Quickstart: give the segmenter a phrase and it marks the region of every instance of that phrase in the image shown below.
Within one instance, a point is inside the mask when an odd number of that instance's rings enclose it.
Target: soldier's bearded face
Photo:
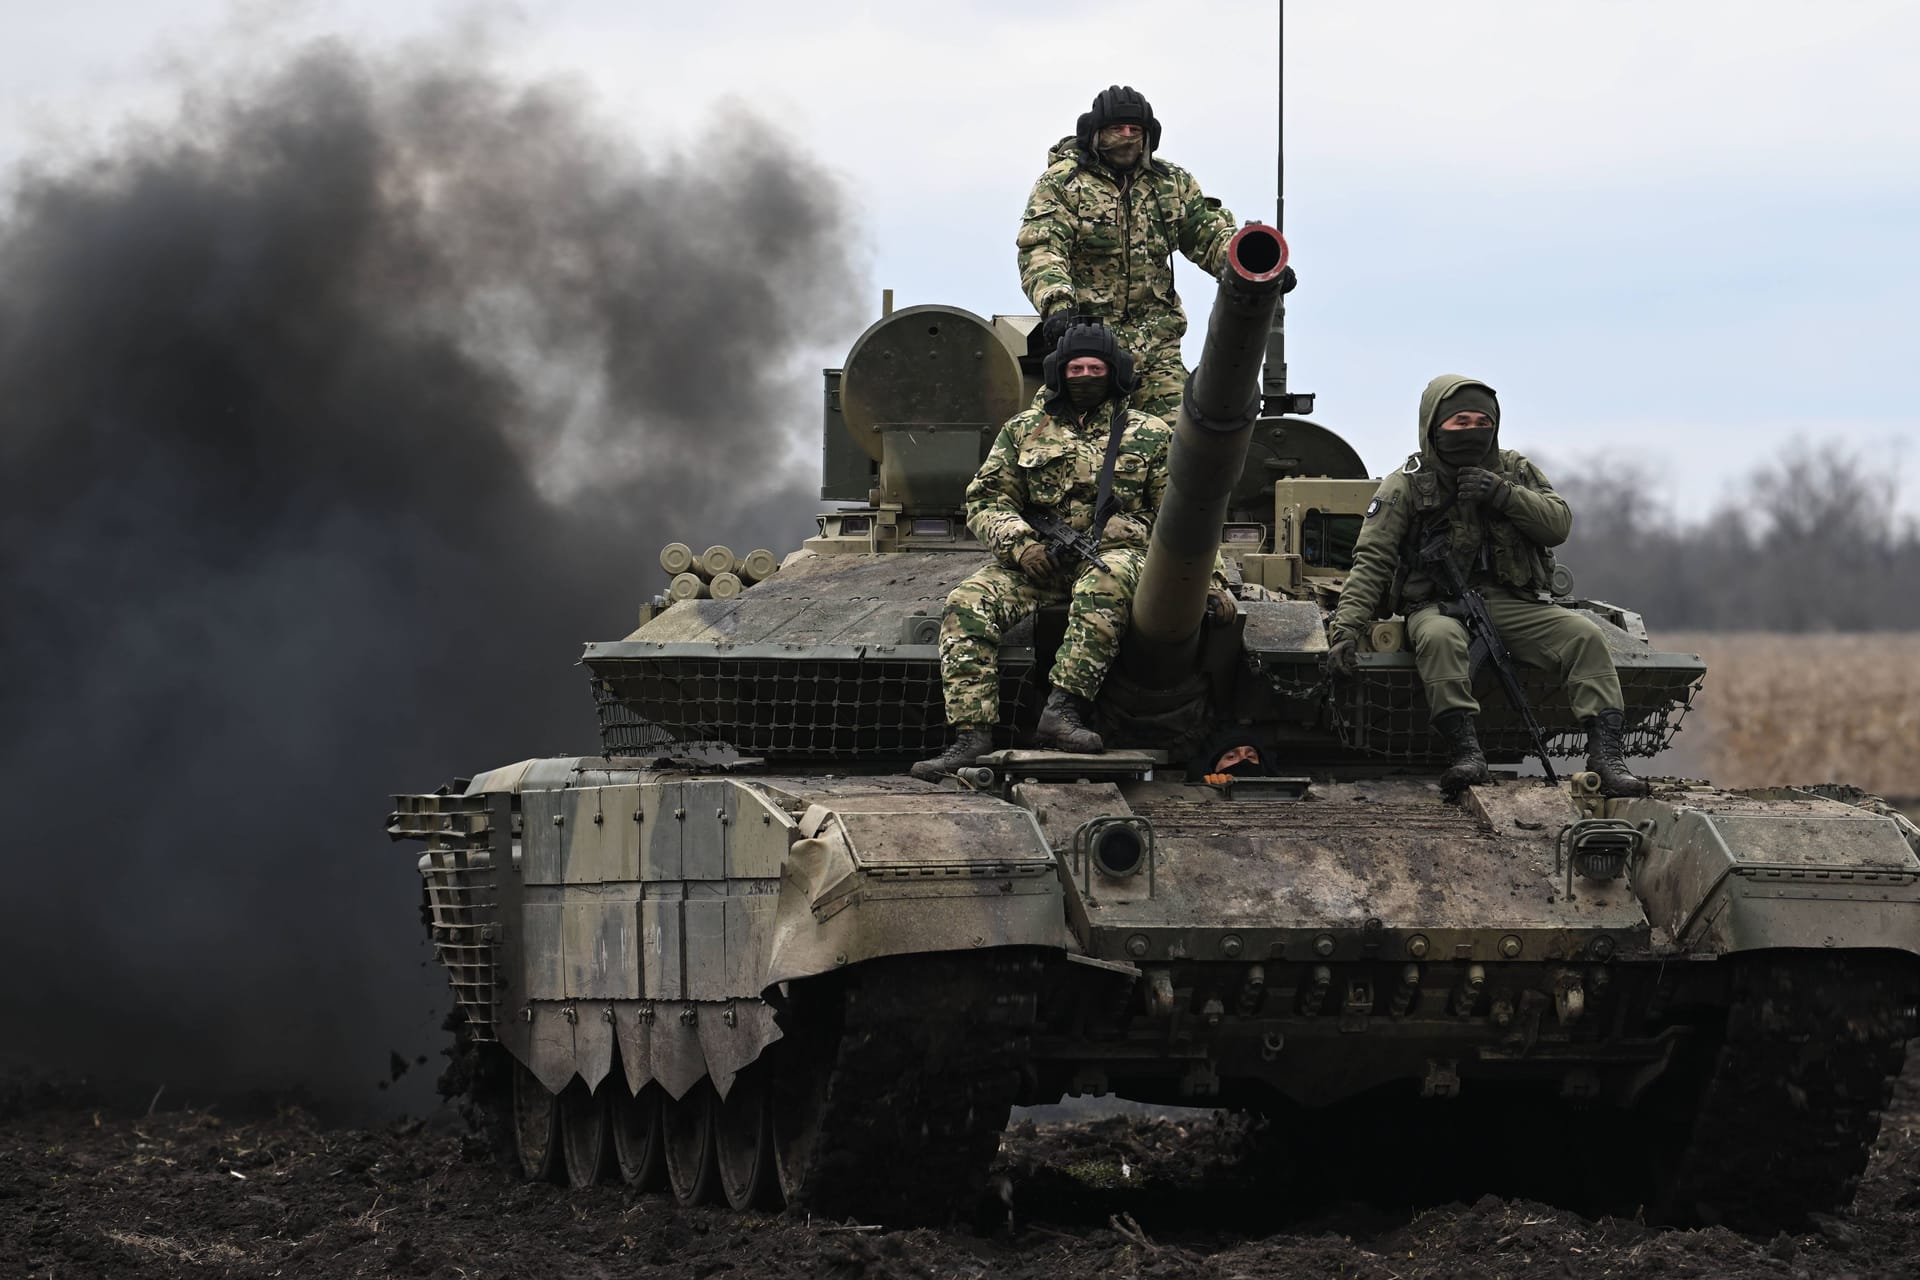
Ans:
[[[1144,146],[1144,134],[1141,126],[1132,122],[1105,126],[1098,131],[1095,141],[1096,149],[1115,169],[1129,169],[1140,160]]]

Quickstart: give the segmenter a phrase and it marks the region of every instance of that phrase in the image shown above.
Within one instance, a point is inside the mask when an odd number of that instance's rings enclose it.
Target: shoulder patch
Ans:
[[[1371,521],[1384,511],[1396,506],[1400,499],[1400,493],[1396,491],[1384,497],[1377,493],[1370,502],[1364,512],[1364,520]]]

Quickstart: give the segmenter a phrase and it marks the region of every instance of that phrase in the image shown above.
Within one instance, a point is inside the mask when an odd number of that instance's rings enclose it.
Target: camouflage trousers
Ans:
[[[1188,375],[1177,346],[1136,365],[1136,388],[1129,400],[1129,407],[1160,418],[1171,427],[1177,417]],[[1042,385],[1030,407],[1043,409],[1050,392]]]
[[[1482,595],[1501,638],[1516,661],[1554,673],[1566,689],[1575,718],[1581,721],[1604,710],[1625,707],[1618,675],[1600,629],[1592,619],[1528,594],[1497,587],[1482,587]],[[1406,616],[1407,632],[1432,716],[1457,708],[1476,715],[1480,710],[1469,681],[1469,641],[1462,623],[1442,614],[1436,605],[1427,605]]]
[[[952,726],[981,727],[997,724],[1000,717],[997,657],[1002,634],[1016,623],[1047,604],[1069,603],[1066,631],[1048,678],[1053,686],[1089,699],[1096,697],[1130,619],[1132,600],[1145,558],[1144,549],[1118,548],[1102,551],[1111,573],[1082,564],[1060,569],[1041,582],[996,562],[975,572],[948,593],[939,643],[946,718]]]

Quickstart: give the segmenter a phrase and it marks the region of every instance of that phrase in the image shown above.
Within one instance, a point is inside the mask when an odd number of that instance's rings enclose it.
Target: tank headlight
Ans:
[[[1117,815],[1094,818],[1081,824],[1074,833],[1073,848],[1076,867],[1098,872],[1107,879],[1127,879],[1146,871],[1152,894],[1154,837],[1151,825],[1146,818],[1133,815]]]

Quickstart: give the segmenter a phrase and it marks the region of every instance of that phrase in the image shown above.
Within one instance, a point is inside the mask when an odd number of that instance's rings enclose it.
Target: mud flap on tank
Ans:
[[[720,1097],[726,1097],[736,1075],[781,1036],[771,1008],[761,1001],[751,998],[728,1001],[622,1003],[616,1007],[609,1030],[616,1039],[628,1089],[637,1097],[649,1083],[658,1083],[669,1096],[678,1099],[704,1076],[710,1076]]]
[[[552,1093],[559,1094],[577,1074],[591,1091],[612,1071],[616,1029],[608,1019],[609,1006],[605,1004],[538,1002],[531,1006],[527,1037],[526,1064],[540,1083]]]
[[[698,1023],[698,1036],[708,1073],[719,1096],[726,1098],[738,1073],[756,1059],[781,1033],[775,1023],[773,1009],[762,1001],[732,1001],[722,1006],[702,1006]]]
[[[632,1097],[641,1097],[646,1086],[654,1081],[655,1075],[652,1063],[652,1018],[643,1014],[641,1006],[624,1006],[616,1009],[614,1027],[624,1074]]]
[[[571,1006],[542,1002],[530,1006],[526,1064],[544,1088],[556,1095],[563,1091],[576,1073],[574,1030]]]
[[[651,1075],[672,1099],[680,1099],[705,1076],[706,1066],[697,1031],[698,1006],[686,1004],[657,1007],[649,1043]]]
[[[578,1005],[574,1023],[574,1065],[576,1072],[590,1091],[596,1089],[612,1070],[615,1040],[609,1005]]]

